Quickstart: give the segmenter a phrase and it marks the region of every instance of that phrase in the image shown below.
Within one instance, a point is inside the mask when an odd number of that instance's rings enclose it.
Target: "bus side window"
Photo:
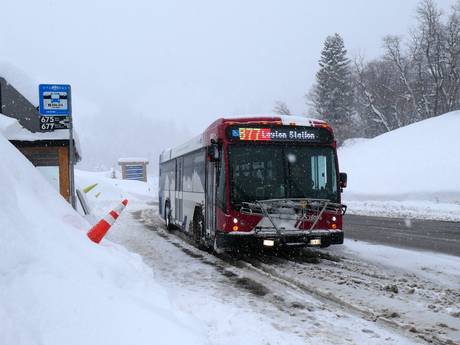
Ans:
[[[194,164],[194,154],[188,154],[184,156],[183,161],[183,191],[192,192],[193,190],[193,186]]]
[[[193,192],[205,193],[204,187],[205,185],[205,168],[206,160],[205,151],[201,150],[194,153],[193,158],[193,167],[192,188]]]

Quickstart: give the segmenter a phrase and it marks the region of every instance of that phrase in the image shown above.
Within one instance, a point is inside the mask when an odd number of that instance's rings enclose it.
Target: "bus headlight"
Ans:
[[[238,219],[237,218],[233,218],[233,223],[236,224],[238,223]]]
[[[263,240],[263,245],[269,247],[273,247],[275,243],[275,241],[273,240]]]

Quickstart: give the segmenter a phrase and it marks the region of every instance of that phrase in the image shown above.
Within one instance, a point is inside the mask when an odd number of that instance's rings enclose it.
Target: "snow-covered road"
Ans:
[[[139,203],[131,207],[131,212],[121,218],[110,234],[110,239],[141,255],[146,263],[152,268],[156,280],[166,287],[174,304],[196,317],[196,328],[205,329],[210,344],[401,344],[424,343],[423,339],[440,343],[460,342],[460,295],[458,291],[460,280],[454,275],[450,278],[443,273],[421,271],[433,274],[436,279],[430,279],[429,275],[421,275],[415,270],[403,270],[391,265],[391,261],[380,264],[363,254],[372,252],[367,248],[359,248],[353,244],[331,248],[321,252],[305,251],[294,258],[287,258],[268,256],[230,262],[198,250],[175,235],[167,232],[156,215],[156,207]],[[328,301],[327,296],[331,293],[336,297],[334,302]],[[262,269],[264,274],[259,273],[250,267]]]

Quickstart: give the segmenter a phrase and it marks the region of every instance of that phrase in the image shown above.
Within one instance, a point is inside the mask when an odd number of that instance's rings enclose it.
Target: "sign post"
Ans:
[[[40,122],[40,128],[43,130],[69,129],[69,161],[70,203],[75,210],[76,204],[74,189],[75,191],[74,175],[75,153],[74,144],[72,115],[71,98],[71,86],[66,84],[39,84],[39,111],[41,115]]]

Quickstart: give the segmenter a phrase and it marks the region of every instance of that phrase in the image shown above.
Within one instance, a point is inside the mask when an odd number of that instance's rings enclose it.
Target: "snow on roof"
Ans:
[[[69,130],[65,129],[57,130],[50,132],[36,132],[34,133],[28,130],[21,126],[18,120],[4,115],[0,113],[0,132],[5,138],[9,140],[26,141],[33,141],[56,140],[69,140]],[[74,129],[74,138],[75,146],[78,156],[82,157],[81,156],[81,148],[78,136]]]
[[[118,159],[118,163],[149,163],[149,161],[147,158],[135,157],[126,157]]]
[[[224,119],[233,119],[256,118],[258,117],[263,118],[278,118],[282,120],[283,125],[288,125],[293,124],[301,126],[312,126],[314,122],[318,122],[327,123],[323,120],[312,118],[308,118],[303,116],[295,115],[289,115],[267,114],[246,114],[244,115],[238,115],[224,116]]]
[[[30,77],[23,71],[9,62],[4,61],[0,61],[0,77],[3,78],[17,90],[34,105],[38,106],[39,101],[38,98],[38,83]]]

